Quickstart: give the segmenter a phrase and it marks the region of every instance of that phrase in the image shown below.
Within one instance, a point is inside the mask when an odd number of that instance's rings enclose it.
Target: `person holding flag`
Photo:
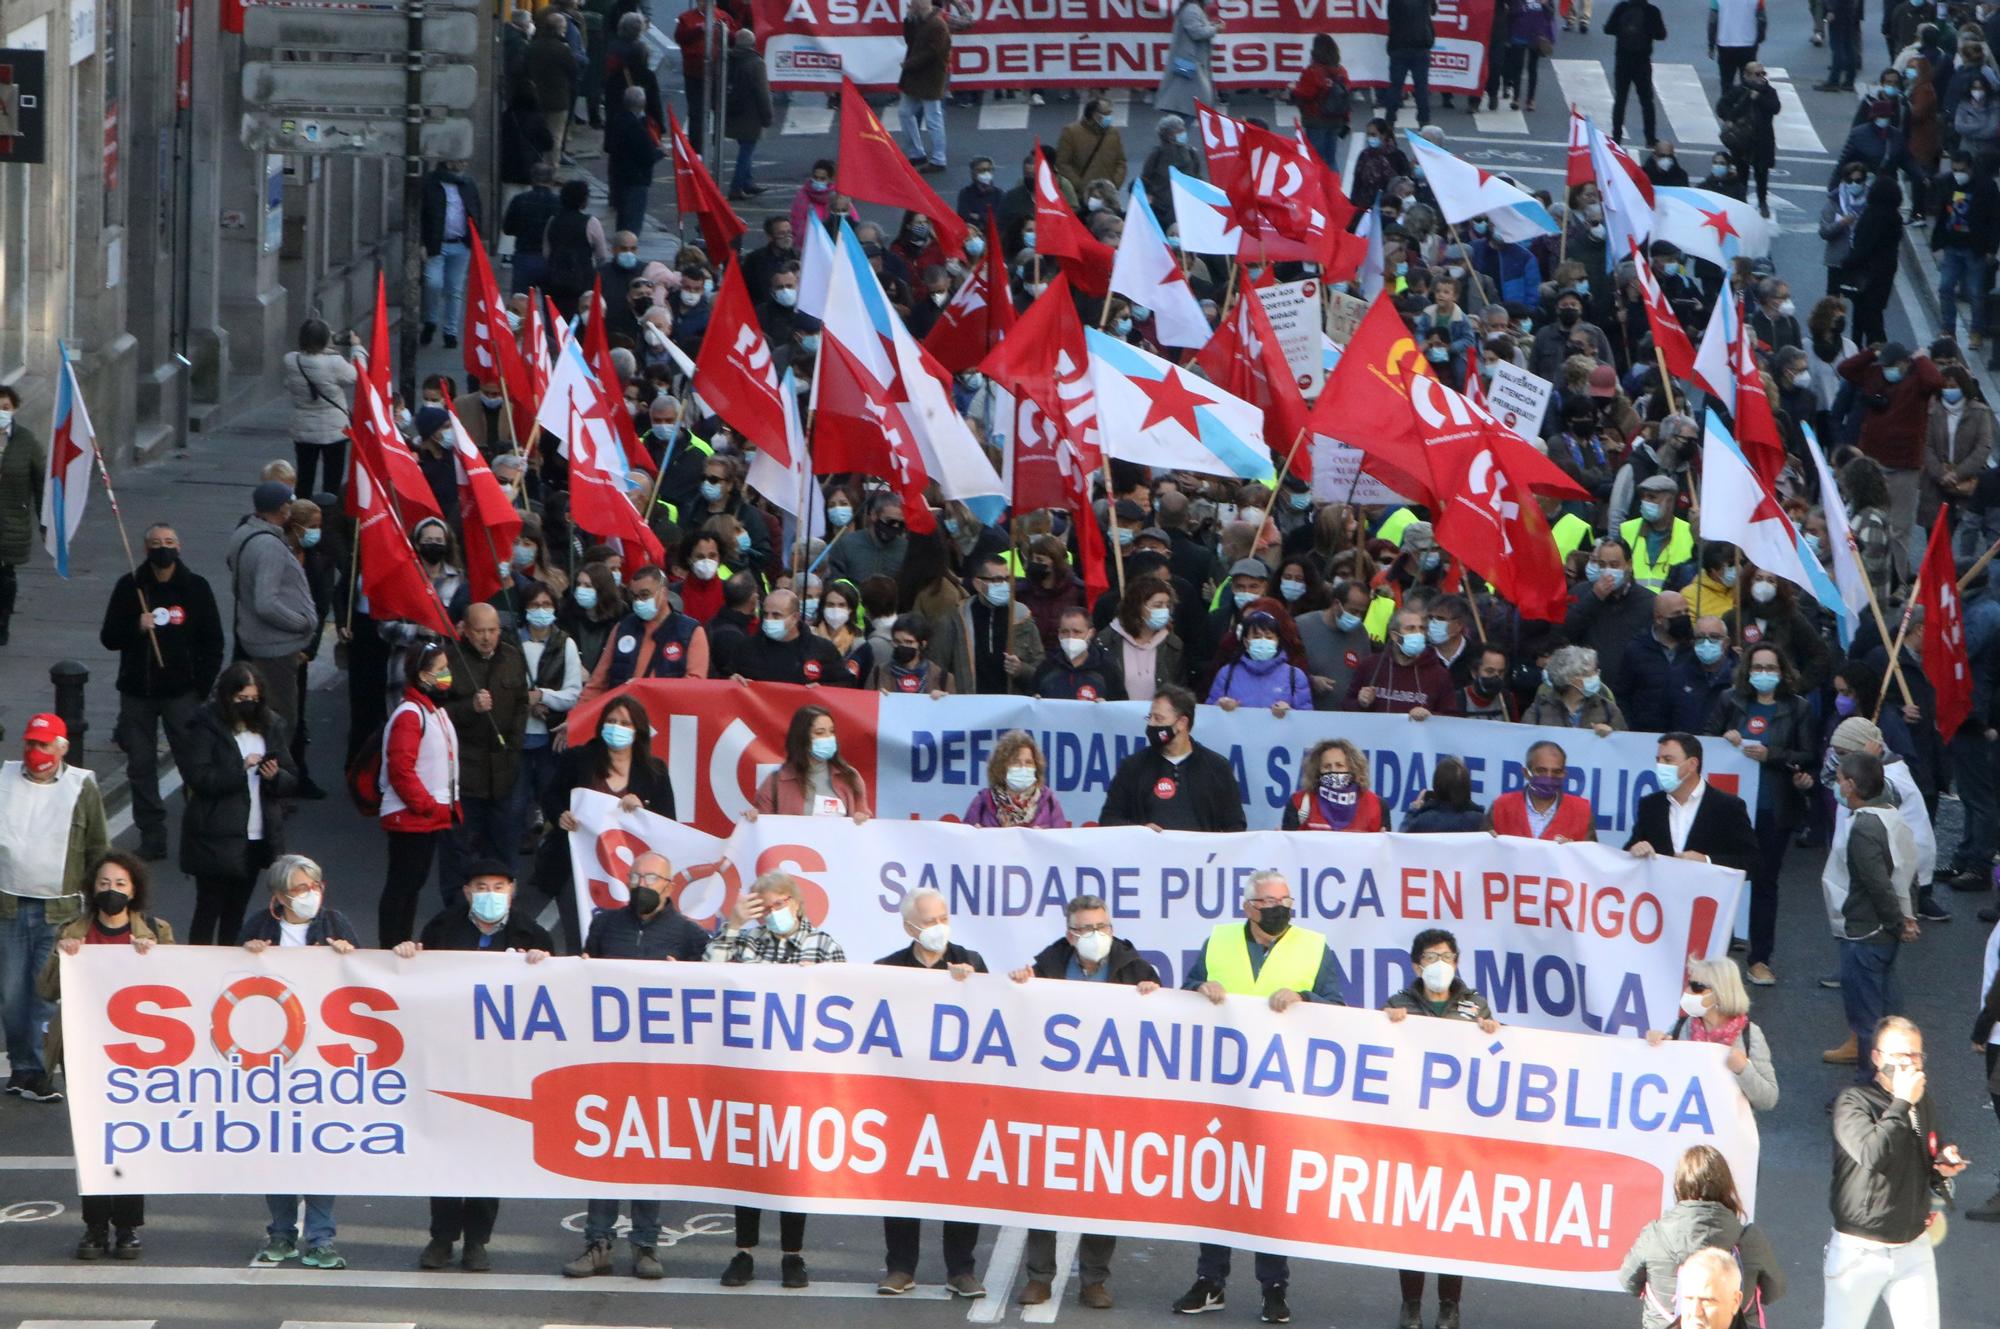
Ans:
[[[28,560],[35,531],[34,514],[41,510],[47,460],[41,440],[17,419],[22,400],[14,387],[0,383],[0,645],[6,645],[17,596],[17,566]]]

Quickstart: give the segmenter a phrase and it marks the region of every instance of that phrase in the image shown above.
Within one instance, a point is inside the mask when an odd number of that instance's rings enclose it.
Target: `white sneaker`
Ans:
[[[1041,93],[1037,92],[1032,92],[1029,100],[1030,106],[1041,106],[1046,104],[1045,99]]]

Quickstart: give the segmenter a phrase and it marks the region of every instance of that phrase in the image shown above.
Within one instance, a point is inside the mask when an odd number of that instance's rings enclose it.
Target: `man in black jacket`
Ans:
[[[1412,84],[1419,129],[1430,122],[1429,75],[1432,49],[1435,44],[1434,16],[1438,10],[1437,0],[1388,0],[1386,46],[1389,68],[1387,84],[1377,92],[1377,102],[1392,129],[1402,104],[1402,89],[1406,80]]]
[[[462,897],[426,922],[420,942],[405,941],[393,948],[397,956],[410,960],[422,950],[504,952],[522,952],[528,965],[545,960],[557,949],[549,934],[526,913],[513,908],[516,883],[511,867],[497,860],[485,859],[471,863],[462,887]],[[488,1272],[491,1267],[487,1252],[499,1208],[498,1198],[434,1197],[430,1200],[430,1239],[418,1258],[421,1269],[442,1270],[450,1261],[455,1244],[463,1237],[462,1268],[470,1272]]]
[[[448,643],[453,684],[441,704],[456,730],[458,749],[458,791],[464,816],[445,846],[439,884],[448,904],[455,896],[447,882],[468,880],[470,862],[477,856],[495,857],[512,872],[520,834],[511,812],[528,716],[531,682],[520,646],[502,630],[498,610],[484,601],[466,608],[459,640]]]
[[[1859,1329],[1867,1324],[1878,1301],[1888,1297],[1896,1325],[1937,1325],[1939,1318],[1933,1248],[1928,1229],[1932,1220],[1931,1198],[1939,1182],[1958,1176],[1967,1166],[1954,1143],[1944,1143],[1934,1104],[1928,1100],[1923,1037],[1915,1025],[1901,1016],[1888,1016],[1876,1026],[1872,1062],[1875,1078],[1840,1091],[1831,1108],[1834,1143],[1830,1201],[1834,1224],[1825,1262],[1825,1322],[1829,1329]]]
[[[664,855],[648,852],[635,858],[628,880],[628,904],[624,909],[598,911],[591,921],[583,950],[585,957],[596,958],[691,962],[703,959],[709,939],[707,932],[681,914],[669,893],[673,870]],[[562,1268],[564,1276],[578,1278],[612,1273],[612,1243],[619,1212],[618,1199],[590,1199],[587,1206],[585,1252]],[[660,1200],[631,1200],[631,1239],[634,1277],[654,1281],[665,1277],[656,1249],[660,1225]]]
[[[716,639],[718,657],[726,656],[726,670],[738,683],[773,682],[835,686],[859,686],[844,667],[838,651],[828,639],[801,630],[798,596],[791,590],[777,590],[764,599],[757,635],[742,637],[725,649],[721,636]]]
[[[121,697],[114,739],[126,755],[134,822],[141,834],[140,855],[151,862],[167,858],[166,812],[158,787],[157,735],[163,727],[178,768],[186,768],[185,744],[194,713],[210,690],[223,660],[224,637],[210,584],[180,563],[180,540],[171,525],[157,522],[145,532],[146,564],[117,580],[108,602],[99,638],[104,648],[121,653],[116,687]]]
[[[1632,583],[1630,554],[1617,538],[1605,538],[1593,550],[1585,570],[1587,579],[1572,590],[1562,632],[1570,642],[1596,650],[1602,675],[1615,680],[1620,677],[1625,647],[1651,626],[1654,593]]]
[[[1689,657],[1692,632],[1686,599],[1680,592],[1666,591],[1653,598],[1651,628],[1628,644],[1622,655],[1619,674],[1612,680],[1616,697],[1630,730],[1641,732],[1663,732],[1677,727],[1673,722],[1675,693],[1671,682],[1682,661]],[[1698,726],[1706,721],[1705,713],[1693,723]]]
[[[437,163],[422,180],[420,226],[424,256],[421,342],[428,346],[442,321],[446,348],[457,348],[474,230],[484,228],[478,188],[467,171],[469,161],[457,160]]]
[[[920,888],[905,895],[899,907],[904,928],[912,943],[876,961],[880,965],[942,971],[958,982],[989,971],[981,955],[950,940],[950,910],[945,897],[935,889]],[[915,1271],[920,1257],[920,1220],[913,1217],[884,1217],[885,1274],[876,1291],[883,1295],[901,1295],[916,1287]],[[947,1288],[953,1296],[969,1299],[983,1298],[987,1291],[974,1270],[979,1224],[960,1221],[945,1221],[942,1226]]]
[[[1704,778],[1701,740],[1682,731],[1662,734],[1656,753],[1655,776],[1660,789],[1640,799],[1631,837],[1624,848],[1636,857],[1666,856],[1716,864],[1750,873],[1759,850],[1744,800],[1711,785]]]
[[[636,85],[625,88],[620,106],[607,120],[604,137],[608,166],[608,186],[618,229],[638,235],[644,228],[655,165],[666,155],[647,118],[645,89]]]
[[[1654,0],[1620,0],[1602,26],[1605,34],[1615,37],[1614,94],[1612,141],[1622,142],[1628,92],[1637,89],[1646,143],[1656,143],[1656,114],[1652,62],[1654,44],[1668,37],[1663,15]]]
[[[1126,757],[1110,782],[1099,821],[1104,826],[1144,825],[1154,830],[1235,831],[1247,829],[1242,800],[1234,774],[1226,757],[1191,740],[1196,702],[1190,690],[1167,684],[1156,691],[1147,722],[1148,746]]]
[[[1066,934],[1039,952],[1030,965],[1010,972],[1012,981],[1024,984],[1035,978],[1136,985],[1149,993],[1160,985],[1158,972],[1130,941],[1115,937],[1108,905],[1099,895],[1081,894],[1066,904]],[[1114,1304],[1106,1286],[1116,1239],[1111,1235],[1089,1234],[1080,1238],[1081,1305],[1095,1309],[1110,1309]],[[1054,1231],[1036,1229],[1028,1234],[1024,1262],[1028,1280],[1017,1301],[1023,1306],[1048,1302],[1056,1272]]]
[[[530,170],[530,188],[512,199],[506,206],[502,224],[503,233],[515,241],[510,293],[518,294],[543,284],[547,269],[546,233],[549,224],[561,210],[560,199],[554,185],[554,168],[540,162]]]

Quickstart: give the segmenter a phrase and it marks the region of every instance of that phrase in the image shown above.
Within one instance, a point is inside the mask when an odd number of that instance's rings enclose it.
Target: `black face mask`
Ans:
[[[179,561],[179,549],[168,547],[162,547],[147,550],[147,561],[154,569],[165,570],[173,568]]]
[[[254,721],[258,717],[262,706],[261,699],[251,699],[247,700],[237,700],[232,703],[235,716],[246,722]]]
[[[1258,910],[1256,922],[1259,929],[1268,936],[1277,937],[1289,928],[1294,913],[1291,905],[1269,905]]]
[[[447,545],[427,542],[418,545],[418,551],[421,558],[428,563],[440,563],[445,559],[447,551]]]
[[[904,522],[882,521],[875,524],[875,531],[878,539],[884,542],[891,542],[903,535],[906,527]]]
[[[100,890],[94,894],[94,904],[98,913],[109,916],[114,916],[124,912],[128,908],[131,898],[126,892],[115,890]]]
[[[1173,725],[1154,725],[1148,727],[1147,732],[1149,738],[1155,747],[1163,749],[1174,741],[1176,731]]]
[[[919,652],[917,646],[905,645],[894,645],[892,650],[893,659],[896,664],[907,666],[916,660]]]
[[[629,907],[634,915],[643,918],[652,914],[661,907],[662,898],[659,892],[651,887],[640,886],[630,889]]]
[[[1045,580],[1052,576],[1054,568],[1050,562],[1037,561],[1030,564],[1031,576],[1037,580]]]
[[[1692,640],[1693,631],[1692,625],[1684,615],[1676,615],[1666,623],[1666,634],[1669,640],[1677,644],[1684,644]]]
[[[651,297],[639,297],[629,301],[632,312],[636,315],[642,315],[651,309],[654,303]]]
[[[1558,320],[1561,326],[1566,327],[1574,326],[1580,319],[1580,311],[1573,308],[1565,308],[1558,311]]]
[[[1475,675],[1472,680],[1472,687],[1481,697],[1491,697],[1500,692],[1505,682],[1504,676]]]

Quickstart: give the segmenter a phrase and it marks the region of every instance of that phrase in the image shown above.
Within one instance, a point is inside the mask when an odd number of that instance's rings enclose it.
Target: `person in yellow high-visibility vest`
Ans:
[[[1293,901],[1289,881],[1283,872],[1265,869],[1250,877],[1242,904],[1244,920],[1215,926],[1198,960],[1190,968],[1183,987],[1200,993],[1219,1006],[1232,994],[1265,998],[1273,1011],[1281,1013],[1301,1002],[1345,1006],[1339,965],[1325,935],[1293,925]],[[1196,1283],[1172,1307],[1177,1313],[1192,1314],[1222,1308],[1231,1259],[1229,1247],[1203,1242],[1199,1248]],[[1286,1256],[1259,1252],[1255,1257],[1255,1272],[1263,1294],[1262,1322],[1281,1325],[1291,1319],[1286,1297],[1290,1269]]]
[[[1639,484],[1640,513],[1619,526],[1619,537],[1631,556],[1633,584],[1655,593],[1688,583],[1696,572],[1697,549],[1689,522],[1674,515],[1679,487],[1670,476],[1657,473]]]

